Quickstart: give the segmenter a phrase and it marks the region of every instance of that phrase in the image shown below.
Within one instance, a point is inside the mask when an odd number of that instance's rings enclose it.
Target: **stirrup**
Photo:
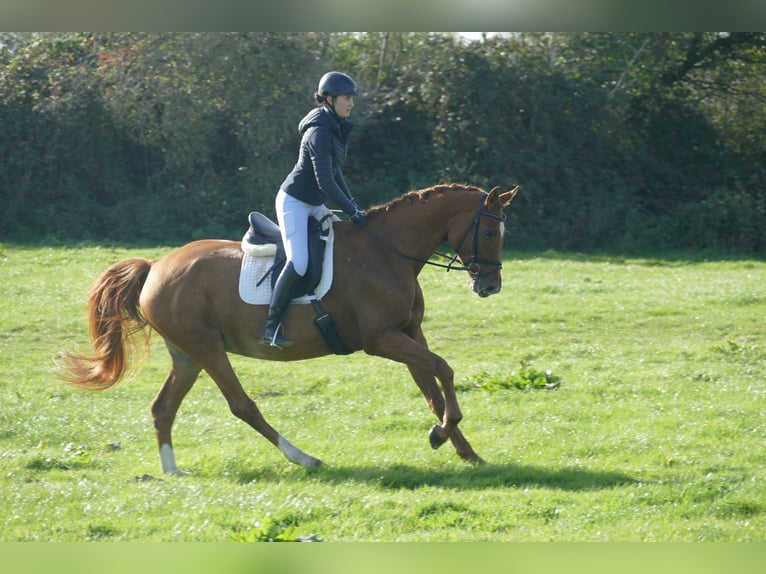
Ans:
[[[292,345],[293,341],[287,338],[281,334],[281,322],[273,331],[273,335],[266,330],[260,340],[260,344],[267,344],[275,348],[281,349]]]

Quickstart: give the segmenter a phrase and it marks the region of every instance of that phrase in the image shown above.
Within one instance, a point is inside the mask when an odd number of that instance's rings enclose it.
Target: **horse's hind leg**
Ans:
[[[171,436],[172,428],[176,415],[182,401],[195,382],[201,369],[193,360],[171,345],[166,343],[168,349],[172,359],[172,368],[163,386],[155,398],[151,408],[157,437],[163,473],[168,474],[182,474],[176,465]]]
[[[321,465],[321,461],[305,453],[286,439],[271,426],[262,415],[254,402],[244,391],[223,349],[209,356],[210,360],[203,366],[216,383],[226,399],[233,414],[246,422],[279,449],[287,459],[306,468]]]

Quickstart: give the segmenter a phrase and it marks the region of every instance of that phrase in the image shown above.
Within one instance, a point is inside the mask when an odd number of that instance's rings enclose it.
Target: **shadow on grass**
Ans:
[[[490,464],[479,466],[467,466],[461,469],[424,469],[413,466],[397,464],[390,466],[373,467],[365,466],[346,466],[342,467],[326,466],[308,470],[305,475],[290,472],[290,479],[301,480],[307,478],[334,483],[362,483],[392,490],[412,490],[427,486],[454,489],[475,489],[539,487],[570,491],[598,490],[633,484],[636,480],[622,473],[616,472],[593,471],[578,467],[550,468],[509,464]],[[283,481],[287,478],[284,474],[277,477],[267,471],[254,470],[240,473],[238,479],[243,482],[260,481],[274,479]]]

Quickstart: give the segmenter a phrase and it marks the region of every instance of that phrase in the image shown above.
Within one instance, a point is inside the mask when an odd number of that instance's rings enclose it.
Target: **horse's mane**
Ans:
[[[426,202],[431,195],[451,192],[474,191],[485,192],[480,188],[475,186],[453,183],[449,184],[440,184],[430,187],[418,190],[408,192],[399,197],[392,200],[387,203],[374,206],[365,211],[367,216],[374,216],[380,213],[389,212],[399,206],[412,204],[418,202]]]

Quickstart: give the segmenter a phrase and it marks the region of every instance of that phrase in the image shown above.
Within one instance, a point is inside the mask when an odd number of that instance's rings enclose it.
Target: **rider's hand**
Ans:
[[[350,220],[359,228],[363,228],[366,224],[366,220],[365,216],[363,212],[357,209],[352,216],[351,214]]]

